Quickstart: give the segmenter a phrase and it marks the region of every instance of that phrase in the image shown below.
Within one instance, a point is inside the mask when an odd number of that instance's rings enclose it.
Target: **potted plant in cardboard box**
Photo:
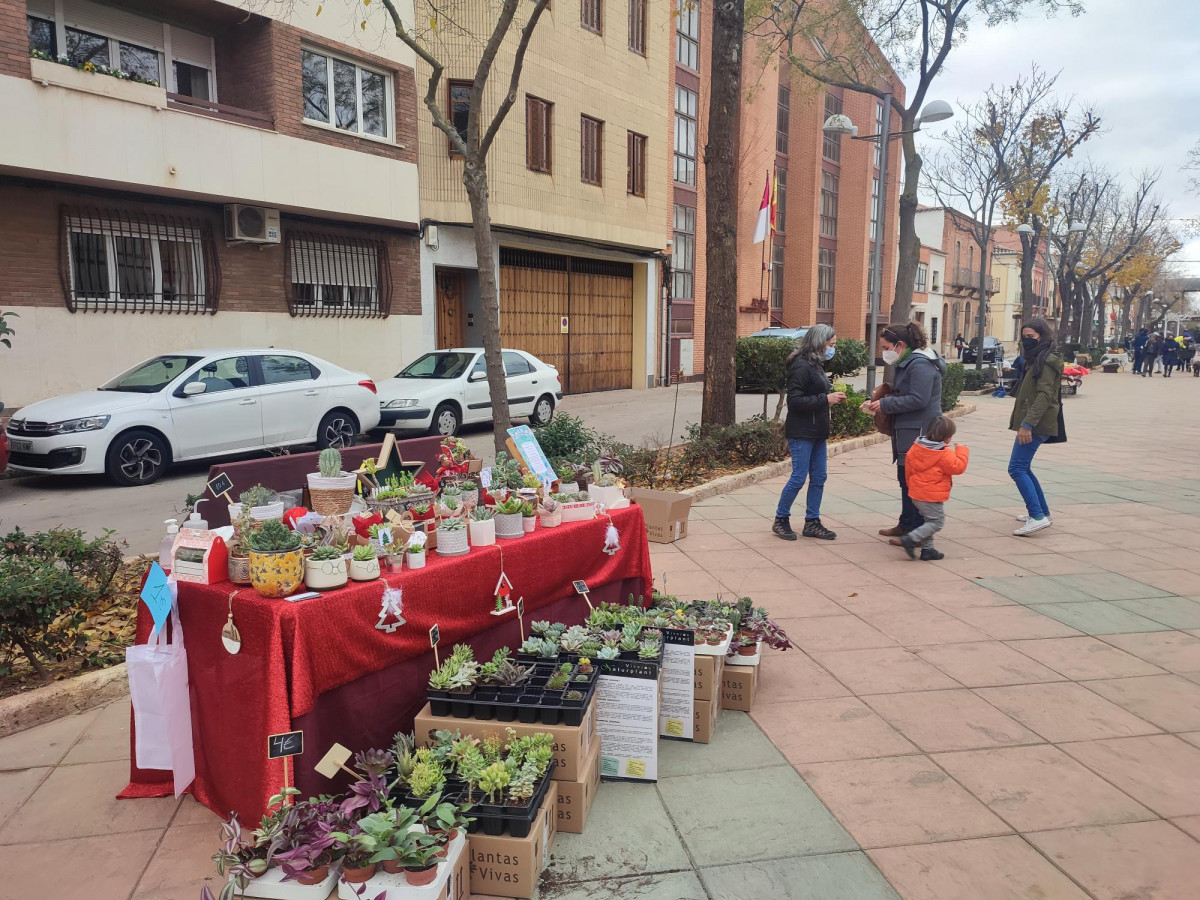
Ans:
[[[496,541],[495,514],[491,508],[484,506],[478,506],[470,512],[469,529],[470,543],[477,547],[494,545]]]
[[[253,532],[246,538],[249,551],[251,585],[263,596],[269,598],[282,598],[292,593],[303,583],[305,572],[305,560],[301,547],[300,536],[287,528],[280,519],[265,521],[259,530]]]
[[[329,590],[341,587],[347,583],[348,575],[347,566],[342,554],[338,548],[328,545],[322,545],[315,548],[305,561],[305,585],[311,590]]]
[[[321,451],[318,458],[318,473],[308,473],[307,478],[312,509],[319,514],[325,516],[333,516],[342,515],[350,511],[357,482],[357,474],[343,472],[341,452],[337,449],[330,447]]]
[[[496,536],[501,539],[510,539],[522,537],[524,533],[523,516],[524,503],[517,495],[511,495],[505,499],[496,503],[494,507]]]
[[[373,547],[369,545],[361,545],[354,548],[350,563],[349,574],[350,578],[357,581],[371,581],[380,577],[380,569],[379,560]]]

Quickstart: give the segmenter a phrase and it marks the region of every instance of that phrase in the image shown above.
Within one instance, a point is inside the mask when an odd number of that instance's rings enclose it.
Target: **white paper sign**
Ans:
[[[659,719],[659,734],[664,737],[691,740],[694,736],[694,709],[695,647],[693,633],[687,630],[663,629],[664,649],[662,668],[662,692]]]
[[[659,713],[659,667],[657,662],[625,661],[605,661],[598,679],[594,704],[598,733],[601,740],[601,777],[639,781],[657,781],[657,757]]]
[[[492,476],[491,467],[487,467],[480,470],[479,475],[479,479],[481,486],[485,489],[491,488],[492,484]]]

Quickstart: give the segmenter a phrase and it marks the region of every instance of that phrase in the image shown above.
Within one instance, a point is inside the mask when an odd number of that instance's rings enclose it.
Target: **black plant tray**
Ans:
[[[482,832],[489,836],[498,836],[506,833],[515,838],[523,838],[527,836],[546,796],[557,761],[553,759],[535,788],[534,794],[527,805],[522,806],[506,805],[491,805],[484,802],[477,803],[470,812],[476,818],[469,827],[471,833]]]
[[[594,696],[598,670],[594,668],[587,682],[569,682],[569,686],[557,694],[544,688],[547,678],[557,669],[557,664],[548,663],[535,666],[529,679],[514,699],[500,700],[500,691],[493,688],[477,688],[470,694],[459,694],[429,689],[428,694],[432,715],[438,716],[509,723],[577,726],[581,724]],[[568,690],[577,690],[585,694],[580,701],[563,701],[562,694]]]

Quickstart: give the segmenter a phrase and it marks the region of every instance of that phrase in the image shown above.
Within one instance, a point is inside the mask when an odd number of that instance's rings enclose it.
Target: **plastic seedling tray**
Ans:
[[[760,640],[756,646],[756,650],[754,654],[748,656],[740,654],[736,654],[727,658],[726,665],[739,666],[759,666],[762,656],[762,643]]]
[[[522,838],[527,836],[546,796],[557,760],[551,760],[550,764],[535,788],[534,794],[526,806],[492,805],[484,802],[478,803],[467,813],[477,820],[470,825],[470,833],[482,832],[490,836],[498,836],[506,833],[515,838]]]
[[[338,883],[337,897],[341,900],[359,900],[376,897],[383,893],[387,900],[436,900],[442,893],[455,868],[457,862],[466,845],[466,836],[461,834],[451,843],[445,860],[438,863],[436,876],[429,884],[420,886],[409,885],[404,873],[388,874],[379,866],[376,874],[365,883],[366,889],[361,896],[356,891],[359,886]],[[455,897],[453,889],[447,895]],[[321,900],[327,895],[321,894]]]
[[[245,889],[243,896],[254,898],[264,898],[264,900],[325,900],[328,896],[338,878],[337,872],[332,866],[328,876],[320,883],[313,885],[303,885],[294,880],[284,881],[284,873],[281,867],[273,866],[266,872],[250,882]]]
[[[710,655],[717,656],[726,655],[728,650],[731,638],[733,634],[733,628],[732,624],[727,624],[725,637],[722,643],[718,645],[699,644],[695,646],[695,655]]]
[[[594,696],[598,669],[594,668],[586,682],[571,681],[561,693],[545,689],[547,679],[557,666],[556,662],[534,664],[534,671],[515,699],[500,699],[500,692],[492,688],[478,688],[471,694],[457,694],[429,689],[428,694],[432,715],[470,720],[511,722],[518,721],[524,724],[535,724],[576,726],[580,724]],[[585,695],[580,701],[568,701],[563,697],[568,690],[577,690]],[[578,673],[572,671],[572,680]]]

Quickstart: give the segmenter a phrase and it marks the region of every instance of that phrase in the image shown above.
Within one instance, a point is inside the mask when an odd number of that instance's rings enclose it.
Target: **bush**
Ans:
[[[965,372],[963,364],[959,362],[947,364],[947,370],[942,379],[941,407],[943,412],[948,412],[957,406],[959,395],[964,388]]]
[[[759,393],[776,393],[784,389],[786,382],[786,359],[796,345],[794,341],[784,338],[747,338],[738,339],[735,346],[735,363],[736,379],[739,389],[749,390]]]
[[[964,371],[964,377],[962,390],[971,391],[976,391],[984,389],[987,385],[989,381],[990,369],[984,369],[966,368]]]
[[[0,649],[10,658],[19,651],[42,678],[49,678],[41,658],[61,660],[79,647],[78,627],[84,622],[84,610],[107,591],[122,561],[122,545],[110,538],[111,531],[91,541],[85,541],[81,530],[58,528],[28,535],[18,528],[4,537],[0,546]],[[2,669],[10,669],[6,660]]]
[[[856,339],[838,338],[835,345],[835,355],[826,367],[832,379],[840,379],[855,376],[870,363],[865,342]]]
[[[534,427],[534,432],[547,458],[556,464],[564,459],[572,462],[589,464],[602,454],[605,447],[612,443],[612,438],[585,425],[581,418],[560,412],[548,424]]]
[[[869,398],[865,392],[858,392],[849,386],[835,385],[836,390],[845,390],[846,398],[844,402],[830,407],[831,421],[831,440],[857,436],[875,431],[874,417],[860,410],[860,406]]]

